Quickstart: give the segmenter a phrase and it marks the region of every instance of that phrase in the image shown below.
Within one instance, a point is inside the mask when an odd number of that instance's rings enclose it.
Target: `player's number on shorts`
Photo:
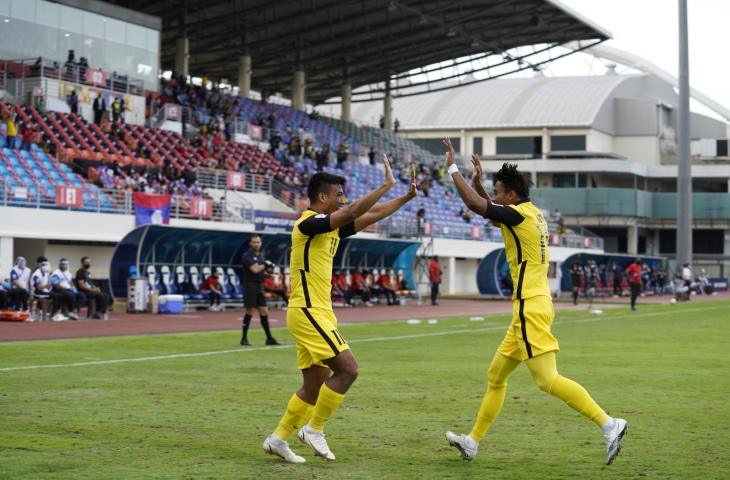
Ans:
[[[332,332],[339,344],[339,345],[343,345],[345,342],[341,335],[340,334],[335,328]]]

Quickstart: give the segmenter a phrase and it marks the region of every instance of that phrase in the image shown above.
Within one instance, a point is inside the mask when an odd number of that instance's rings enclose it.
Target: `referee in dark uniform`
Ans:
[[[250,345],[247,337],[248,331],[255,308],[259,311],[261,324],[267,337],[265,345],[280,345],[278,341],[271,335],[268,317],[267,301],[264,295],[263,280],[268,270],[273,270],[273,264],[260,254],[261,242],[261,236],[255,235],[249,239],[249,250],[242,255],[243,271],[243,288],[245,315],[243,319],[241,345]]]

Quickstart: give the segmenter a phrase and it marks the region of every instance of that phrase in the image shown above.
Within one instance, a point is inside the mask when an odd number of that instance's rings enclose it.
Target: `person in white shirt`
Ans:
[[[691,288],[693,277],[692,271],[691,270],[689,264],[685,263],[682,269],[681,274],[684,285],[687,289],[686,299],[689,300],[691,296]]]
[[[59,313],[57,314],[57,303],[52,291],[51,278],[51,271],[50,262],[44,256],[40,256],[37,260],[38,268],[32,273],[30,282],[31,286],[32,297],[39,299],[52,299],[53,303],[53,307],[52,312],[54,321],[58,321],[67,320],[67,318]]]
[[[9,293],[10,301],[13,306],[14,310],[18,310],[27,311],[30,295],[30,280],[31,272],[27,265],[27,261],[25,257],[19,256],[16,260],[16,264],[12,269],[10,273],[10,279],[11,287]]]
[[[8,306],[9,296],[4,284],[3,283],[2,274],[2,270],[0,267],[0,310],[6,310]]]
[[[57,299],[58,305],[64,315],[73,320],[78,320],[76,310],[82,306],[86,300],[85,296],[74,287],[73,277],[69,270],[69,263],[67,259],[62,258],[59,263],[59,268],[51,274],[51,284]]]

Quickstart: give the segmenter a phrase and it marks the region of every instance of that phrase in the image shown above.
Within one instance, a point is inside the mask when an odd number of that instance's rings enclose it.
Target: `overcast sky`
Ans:
[[[559,0],[564,4],[611,32],[614,37],[605,44],[643,57],[677,77],[678,71],[678,0]],[[730,109],[730,62],[727,54],[728,42],[727,29],[730,24],[730,0],[688,0],[690,82],[692,86]],[[556,74],[570,74],[570,70],[578,69],[578,59],[573,59],[572,63],[552,66],[549,71]],[[584,66],[588,62],[584,58],[579,60]],[[575,74],[583,74],[577,70]]]

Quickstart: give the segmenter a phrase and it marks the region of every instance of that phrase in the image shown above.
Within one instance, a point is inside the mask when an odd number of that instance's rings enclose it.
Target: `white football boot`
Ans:
[[[298,437],[300,441],[310,446],[315,454],[316,455],[326,460],[331,461],[335,461],[335,455],[331,452],[325,439],[325,435],[323,432],[313,429],[307,425],[306,425],[298,431]]]
[[[458,435],[450,431],[446,431],[446,438],[450,445],[458,449],[461,453],[462,458],[469,461],[474,459],[478,450],[478,443],[467,434]]]
[[[621,448],[621,440],[627,432],[628,428],[628,424],[626,420],[617,418],[611,420],[603,427],[604,433],[604,437],[607,447],[606,465],[609,465],[613,462],[620,452]]]
[[[306,462],[305,458],[297,455],[291,450],[287,442],[279,439],[272,434],[268,437],[266,439],[263,444],[263,449],[266,453],[276,455],[280,457],[288,463],[302,463]]]

